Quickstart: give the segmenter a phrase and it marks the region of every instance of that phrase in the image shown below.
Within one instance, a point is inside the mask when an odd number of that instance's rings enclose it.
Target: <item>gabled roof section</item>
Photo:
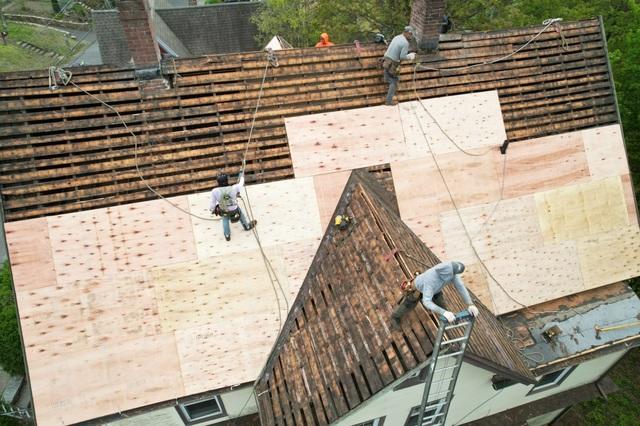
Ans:
[[[314,425],[331,423],[428,359],[432,351],[432,343],[437,327],[436,319],[420,305],[404,317],[399,328],[392,325],[391,314],[402,295],[398,283],[414,271],[423,270],[440,262],[400,219],[384,189],[367,173],[359,170],[352,173],[336,209],[336,214],[346,214],[354,219],[345,231],[329,226],[257,386],[260,410],[264,424],[301,424]],[[468,353],[469,360],[523,382],[533,382],[533,377],[494,316],[480,303],[481,312],[473,332]],[[456,291],[447,287],[444,292],[447,308],[456,311],[462,310],[465,306]]]
[[[0,74],[0,189],[9,221],[135,202],[154,198],[136,172],[135,140],[113,112],[72,85],[50,91],[47,70],[43,71]],[[163,73],[173,87],[150,95],[144,92],[132,69],[124,67],[86,67],[73,69],[73,82],[116,108],[131,130],[138,135],[137,165],[149,184],[166,196],[206,191],[219,170],[236,171],[241,163],[267,59],[264,51],[168,61],[163,64]],[[495,59],[530,40],[542,28],[538,27],[493,32],[444,35],[439,46],[443,60],[432,65],[447,71],[417,71],[416,88],[422,99],[497,89],[508,139],[515,141],[618,122],[601,23],[597,20],[560,24],[568,48],[564,51],[559,33],[552,28],[507,61],[461,70],[455,68]],[[325,49],[288,49],[277,52],[279,68],[269,67],[247,159],[246,182],[266,182],[294,176],[284,123],[286,117],[382,104],[387,89],[377,64],[386,47],[364,43],[360,48],[348,45]],[[402,68],[399,101],[415,100],[412,83],[413,69],[408,65]]]

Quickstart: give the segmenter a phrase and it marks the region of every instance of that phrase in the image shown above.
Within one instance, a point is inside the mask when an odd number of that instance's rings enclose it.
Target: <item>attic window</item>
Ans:
[[[222,417],[227,415],[221,400],[217,394],[212,397],[179,404],[176,408],[178,412],[187,425],[189,425]]]
[[[354,425],[352,426],[383,426],[386,415],[382,417],[378,418]]]
[[[549,373],[541,377],[538,382],[531,390],[528,394],[529,395],[544,391],[558,386],[567,378],[576,367],[577,366],[572,366],[564,369]]]

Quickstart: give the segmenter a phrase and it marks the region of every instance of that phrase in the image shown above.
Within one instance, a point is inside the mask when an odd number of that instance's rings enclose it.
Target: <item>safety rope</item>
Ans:
[[[474,64],[450,68],[439,68],[423,66],[418,63],[414,66],[420,70],[439,71],[459,71],[496,63],[507,59],[518,53],[534,41],[550,27],[555,24],[556,28],[560,28],[560,32],[562,40],[562,46],[564,50],[568,50],[568,45],[565,40],[558,23],[562,21],[562,18],[552,18],[544,21],[543,22],[544,27],[532,38],[523,45],[517,49],[508,54],[495,59]]]

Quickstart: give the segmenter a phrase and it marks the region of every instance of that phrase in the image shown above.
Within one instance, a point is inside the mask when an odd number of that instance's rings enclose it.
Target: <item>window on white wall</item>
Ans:
[[[443,410],[445,399],[441,399],[437,401],[430,401],[428,405],[434,406],[433,408],[425,410],[425,413],[423,417],[423,422],[427,421],[431,421],[436,425],[439,419],[441,421],[444,414]],[[416,406],[411,409],[408,417],[405,423],[405,426],[418,426],[418,419],[420,410],[420,406]]]
[[[554,372],[546,374],[539,379],[537,384],[532,388],[528,395],[529,395],[544,391],[558,386],[575,370],[576,366],[572,366],[564,369],[558,370]]]
[[[354,425],[352,426],[383,426],[384,424],[385,416],[378,418]]]
[[[221,400],[217,394],[203,399],[180,403],[176,408],[178,412],[187,425],[194,424],[223,417],[227,415]]]

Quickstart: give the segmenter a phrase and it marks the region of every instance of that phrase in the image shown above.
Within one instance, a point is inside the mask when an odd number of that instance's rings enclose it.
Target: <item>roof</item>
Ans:
[[[352,224],[345,230],[328,227],[268,362],[258,382],[256,391],[263,421],[267,424],[327,424],[334,421],[422,363],[430,356],[438,321],[420,304],[403,318],[400,328],[392,325],[391,314],[402,294],[398,284],[414,271],[423,270],[440,262],[422,241],[402,222],[383,189],[366,172],[354,171],[351,176],[335,210],[336,214],[346,214],[352,218]],[[520,355],[497,320],[486,307],[479,303],[480,311],[470,342],[467,357],[475,363],[523,382],[531,383],[534,379]],[[455,311],[461,311],[466,306],[453,288],[446,287],[444,291],[446,308]]]
[[[197,6],[173,7],[166,5],[154,8],[153,24],[156,38],[161,45],[180,57],[191,57],[209,54],[220,54],[260,50],[256,40],[257,26],[249,20],[261,2],[236,2]],[[130,62],[131,57],[118,10],[96,10],[92,12],[103,64],[125,65]]]
[[[6,217],[9,221],[140,201],[154,198],[135,171],[134,138],[126,131],[114,113],[72,85],[49,91],[47,71],[0,74],[0,190],[3,196]],[[165,62],[163,72],[173,88],[153,95],[143,92],[132,68],[110,66],[73,68],[73,82],[116,106],[138,138],[138,162],[143,173],[166,196],[205,191],[220,168],[230,172],[239,167],[266,63],[265,53],[244,53]],[[417,71],[417,91],[422,99],[497,89],[508,140],[514,141],[619,122],[601,23],[595,20],[560,24],[569,50],[562,50],[559,34],[551,29],[508,61],[473,68],[472,72],[454,69],[446,72]],[[280,66],[268,70],[247,163],[247,182],[262,182],[294,176],[284,124],[285,117],[383,104],[386,87],[376,61],[384,54],[384,46],[362,44],[359,50],[354,46],[340,46],[328,49],[291,49],[277,52]],[[535,27],[495,32],[443,35],[439,53],[444,59],[434,65],[446,69],[495,58],[526,42],[541,29]],[[410,82],[413,69],[403,66],[398,97],[402,102],[415,98]]]
[[[583,362],[593,353],[593,348],[599,348],[599,353],[609,349],[617,350],[620,345],[637,345],[640,340],[640,301],[634,291],[626,283],[617,283],[611,285],[594,289],[537,305],[531,309],[525,309],[500,317],[502,324],[509,329],[516,340],[531,369],[538,375],[561,368]],[[543,332],[552,328],[559,334],[551,339],[544,338]],[[605,330],[598,332],[598,327]]]
[[[221,4],[178,8],[156,9],[156,14],[160,17],[173,33],[188,50],[192,56],[241,52],[260,50],[256,40],[257,34],[257,27],[250,19],[259,6],[261,2],[252,2],[224,3]]]

